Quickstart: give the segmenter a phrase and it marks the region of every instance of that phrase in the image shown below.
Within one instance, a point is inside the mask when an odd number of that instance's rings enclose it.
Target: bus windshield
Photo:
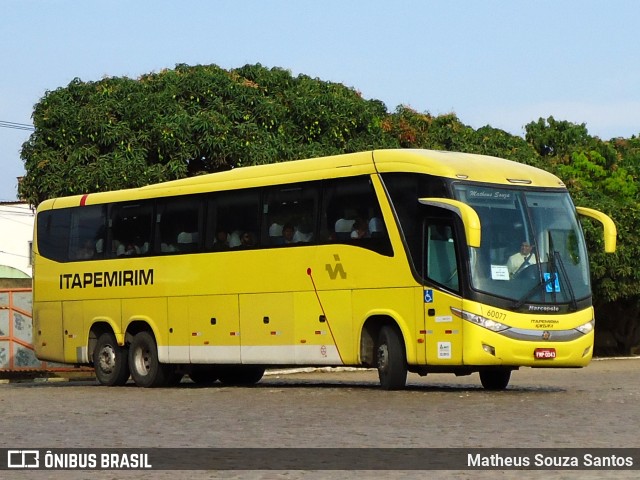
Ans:
[[[525,303],[563,303],[575,306],[576,301],[587,297],[591,294],[585,242],[568,192],[560,191],[499,188],[457,183],[454,188],[456,198],[472,206],[478,214],[482,227],[481,248],[469,248],[471,286],[477,291],[513,300],[515,309]]]

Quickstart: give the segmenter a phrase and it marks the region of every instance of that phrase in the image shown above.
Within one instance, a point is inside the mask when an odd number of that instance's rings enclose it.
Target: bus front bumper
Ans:
[[[544,368],[581,367],[588,365],[591,360],[593,352],[594,331],[584,334],[570,330],[549,330],[542,332],[511,329],[500,332],[494,332],[482,327],[465,323],[463,337],[463,364],[468,365],[494,365],[539,367]]]

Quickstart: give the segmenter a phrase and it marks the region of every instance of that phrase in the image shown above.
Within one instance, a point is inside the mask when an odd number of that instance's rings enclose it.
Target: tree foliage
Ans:
[[[252,65],[228,71],[214,65],[193,67],[179,65],[174,69],[146,75],[136,80],[125,78],[107,78],[94,82],[84,82],[76,78],[68,86],[47,93],[35,107],[33,115],[35,131],[23,147],[22,153],[27,173],[20,187],[21,196],[34,204],[54,196],[132,187],[240,166],[362,150],[374,147],[394,146],[382,132],[382,124],[387,112],[383,103],[375,100],[364,100],[359,93],[340,84],[325,82],[302,75],[295,77],[285,70]]]
[[[174,69],[148,74],[136,79],[121,77],[86,82],[76,79],[67,86],[46,93],[33,110],[35,130],[21,150],[27,173],[20,186],[20,196],[35,205],[50,197],[131,187],[242,166],[380,148],[423,148],[471,152],[507,158],[549,170],[566,182],[576,204],[596,208],[613,216],[619,230],[618,251],[614,256],[603,253],[601,228],[590,220],[582,222],[590,249],[595,305],[599,322],[596,331],[616,351],[628,352],[640,343],[640,274],[637,260],[640,256],[640,210],[639,206],[640,138],[602,140],[589,134],[585,124],[577,124],[548,117],[526,124],[524,138],[487,126],[476,130],[462,123],[454,113],[435,116],[400,105],[390,114],[381,101],[364,99],[355,89],[292,73],[280,68],[269,69],[257,64],[226,71],[214,65],[197,66],[177,65]]]

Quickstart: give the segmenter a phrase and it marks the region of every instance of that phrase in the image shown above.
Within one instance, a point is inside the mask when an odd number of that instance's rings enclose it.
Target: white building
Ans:
[[[0,202],[0,278],[28,278],[32,276],[32,245],[35,211],[30,205],[20,202]]]

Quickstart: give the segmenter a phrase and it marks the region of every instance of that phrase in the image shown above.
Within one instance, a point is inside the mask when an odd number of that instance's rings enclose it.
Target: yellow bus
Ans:
[[[593,354],[594,324],[587,253],[578,213],[594,218],[604,225],[604,249],[615,251],[616,229],[609,217],[595,210],[575,207],[564,184],[557,177],[536,168],[495,157],[437,151],[400,149],[373,151],[242,168],[133,189],[47,200],[38,206],[34,243],[34,339],[36,354],[42,360],[93,366],[100,384],[121,386],[131,377],[138,386],[151,387],[174,384],[187,374],[197,383],[253,384],[259,381],[267,367],[342,366],[377,368],[384,389],[404,388],[408,372],[469,374],[477,372],[486,389],[506,389],[512,372],[520,367],[581,367],[588,364]]]

